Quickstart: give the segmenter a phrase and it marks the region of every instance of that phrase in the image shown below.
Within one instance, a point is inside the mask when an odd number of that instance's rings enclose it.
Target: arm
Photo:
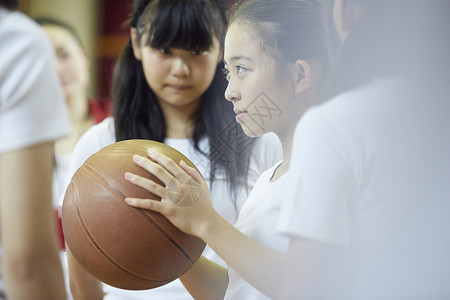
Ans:
[[[57,238],[52,205],[52,166],[53,160],[52,151],[53,143],[48,142],[14,151],[0,154],[0,187],[1,227],[1,242],[3,249],[3,276],[8,297],[12,299],[66,299],[66,294],[61,265],[58,252]]]
[[[228,266],[232,268],[243,278],[257,289],[272,299],[276,297],[281,285],[281,279],[284,273],[286,254],[264,246],[248,237],[241,232],[216,213],[216,215],[204,226],[204,230],[198,233],[198,236],[206,242],[223,259],[227,262]]]
[[[151,153],[151,158],[157,163],[142,157],[136,157],[135,162],[157,177],[166,185],[167,189],[147,179],[127,173],[126,178],[131,182],[148,190],[161,197],[162,201],[154,201],[146,199],[127,199],[128,203],[134,206],[156,211],[164,215],[176,226],[187,233],[197,236],[203,240],[237,272],[246,280],[258,289],[269,296],[277,295],[280,284],[280,279],[283,274],[285,254],[261,245],[246,236],[230,224],[217,213],[212,206],[207,185],[199,173],[182,162],[178,165],[160,153]],[[189,197],[191,187],[201,191],[200,196],[194,199]],[[171,189],[176,180],[177,190]],[[184,204],[191,203],[190,207]]]
[[[69,275],[70,285],[70,289],[74,300],[101,300],[106,295],[104,294],[101,282],[94,277],[83,268],[76,260],[71,253],[68,247],[66,245],[67,252]]]
[[[223,299],[228,283],[228,276],[227,269],[213,262],[202,256],[201,256],[197,262],[184,274],[179,279],[195,300],[202,300]]]

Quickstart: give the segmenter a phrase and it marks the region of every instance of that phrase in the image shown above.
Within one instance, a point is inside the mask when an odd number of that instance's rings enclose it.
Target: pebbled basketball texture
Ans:
[[[190,167],[195,167],[185,156],[176,150],[162,143],[146,140],[126,140],[105,147],[87,159],[74,175],[66,191],[62,211],[62,226],[67,245],[75,258],[87,271],[102,282],[119,288],[133,290],[149,289],[161,286],[175,280],[189,269],[201,255],[206,244],[199,238],[186,234],[179,230],[160,214],[147,210],[131,207],[125,203],[124,198],[128,197],[160,199],[146,190],[130,183],[124,179],[124,173],[128,171],[152,179],[162,185],[160,181],[134,163],[132,157],[134,153],[146,157],[148,149],[165,154],[178,163],[183,159]]]

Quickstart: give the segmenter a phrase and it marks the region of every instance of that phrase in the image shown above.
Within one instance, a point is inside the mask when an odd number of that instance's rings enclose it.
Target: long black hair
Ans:
[[[431,85],[447,86],[449,73],[450,33],[450,0],[346,0],[362,6],[362,14],[353,26],[341,49],[339,57],[331,72],[322,97],[324,101],[330,99],[343,92],[369,83],[378,78],[393,76],[413,79],[429,89]]]
[[[164,49],[176,48],[192,51],[208,50],[213,43],[214,36],[218,39],[222,50],[227,23],[226,19],[225,4],[218,0],[194,0],[190,1],[176,0],[138,0],[133,2],[133,12],[129,21],[129,26],[136,29],[136,40],[140,42],[143,36],[149,37],[145,44],[153,48]],[[239,183],[246,182],[249,165],[250,154],[253,141],[246,137],[239,125],[235,121],[235,116],[232,109],[232,104],[225,100],[224,96],[226,81],[218,65],[215,76],[211,84],[202,97],[198,112],[194,117],[195,125],[192,138],[195,149],[204,154],[209,155],[210,165],[209,169],[212,187],[216,172],[221,170],[225,173],[230,184],[231,191],[235,192]],[[161,107],[156,96],[149,86],[145,78],[142,65],[134,56],[130,39],[124,49],[115,67],[112,89],[116,136],[117,141],[132,139],[146,139],[164,142],[166,131],[166,124]],[[199,147],[200,140],[206,137],[209,139],[209,153]],[[226,132],[233,131],[231,135]]]

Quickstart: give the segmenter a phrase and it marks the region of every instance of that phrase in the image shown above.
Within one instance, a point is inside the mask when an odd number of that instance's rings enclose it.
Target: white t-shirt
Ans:
[[[248,179],[245,188],[238,190],[238,194],[236,200],[236,208],[231,199],[227,181],[223,172],[217,173],[211,192],[211,196],[214,207],[226,220],[232,224],[236,222],[239,210],[243,205],[259,176],[267,169],[282,158],[282,152],[281,145],[277,137],[273,134],[267,134],[257,140],[252,153],[249,168]],[[69,178],[71,178],[76,171],[84,162],[87,158],[102,148],[115,142],[115,136],[114,121],[113,117],[109,117],[99,124],[91,128],[81,137],[74,150],[69,168]],[[104,300],[123,299],[157,299],[166,300],[193,299],[178,279],[161,287],[149,290],[139,291],[133,291],[118,289],[105,284],[104,289],[108,294]],[[175,139],[167,138],[164,143],[181,152],[190,160],[194,163],[208,183],[210,178],[209,173],[209,158],[195,150],[191,139]],[[206,247],[203,255],[211,260],[224,266],[226,265],[211,248]],[[200,149],[209,151],[208,141],[205,139],[200,142]]]
[[[55,140],[70,132],[70,125],[63,95],[56,72],[53,48],[47,38],[38,25],[21,13],[0,8],[0,140],[0,153],[7,152],[26,147],[42,142]]]
[[[53,48],[40,27],[22,13],[8,10],[0,7],[0,150],[0,154],[31,146],[42,142],[53,141],[70,133],[70,125],[63,95],[56,72]],[[3,291],[3,283],[0,277],[0,291]],[[0,258],[2,252],[0,248]]]
[[[450,240],[448,232],[450,225],[450,105],[447,99],[437,99],[430,93],[426,94],[415,89],[413,85],[399,79],[390,78],[376,81],[369,85],[345,93],[307,113],[297,126],[292,152],[292,160],[288,173],[286,201],[279,219],[278,230],[288,235],[346,247],[352,255],[347,271],[336,276],[346,276],[353,281],[350,299],[450,299]]]
[[[282,162],[279,162],[262,174],[256,183],[246,202],[239,213],[239,217],[235,225],[236,228],[247,236],[263,245],[279,251],[287,252],[289,241],[287,236],[279,234],[276,229],[276,225],[282,204],[285,198],[279,196],[283,194],[285,175],[274,182],[270,181],[276,169]],[[228,273],[229,281],[226,293],[224,299],[230,299],[261,300],[270,299],[260,292],[247,282],[229,266]]]

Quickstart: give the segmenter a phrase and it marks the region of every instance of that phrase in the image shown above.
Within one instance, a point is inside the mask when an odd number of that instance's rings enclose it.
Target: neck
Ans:
[[[68,97],[67,96],[66,101],[68,108],[69,114],[71,122],[75,125],[86,120],[89,116],[89,110],[87,97],[83,95],[78,95],[80,96]]]
[[[276,133],[281,142],[283,153],[283,161],[275,171],[271,179],[271,183],[276,181],[280,178],[288,171],[291,157],[291,152],[293,140],[293,137],[295,129],[295,124],[292,126],[288,126],[287,129],[282,132],[280,132]]]
[[[271,181],[273,182],[277,180],[288,171],[291,157],[291,153],[294,135],[295,130],[298,123],[306,110],[316,104],[317,95],[316,94],[315,89],[311,89],[311,90],[305,93],[300,97],[296,97],[289,106],[285,108],[285,115],[283,119],[285,121],[274,131],[280,140],[283,150],[283,162],[277,169],[274,173]]]
[[[66,99],[66,101],[72,126],[72,130],[70,134],[58,140],[55,144],[55,152],[59,154],[71,153],[81,135],[89,129],[93,124],[90,118],[88,102],[86,96],[80,96],[78,97],[73,97]]]
[[[161,101],[161,107],[164,115],[166,128],[166,132],[165,136],[169,138],[192,138],[195,124],[195,115],[199,108],[200,101],[196,101],[189,104],[185,106],[175,106]]]

